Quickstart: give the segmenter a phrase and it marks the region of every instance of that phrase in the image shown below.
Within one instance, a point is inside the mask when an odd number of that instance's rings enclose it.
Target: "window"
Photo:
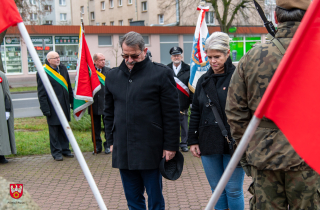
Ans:
[[[60,21],[66,21],[66,15],[68,14],[64,13],[60,13]]]
[[[52,20],[46,20],[45,23],[47,25],[52,25]]]
[[[161,14],[157,16],[159,16],[159,24],[164,24],[164,16],[165,15]]]
[[[132,20],[134,19],[128,19],[128,25],[130,25],[130,22],[134,21]]]
[[[114,21],[110,21],[110,26],[114,26]]]
[[[101,25],[105,26],[106,24],[104,21]]]
[[[36,0],[30,0],[30,4],[32,5],[36,5]]]
[[[59,0],[59,5],[64,6],[66,5],[66,0]]]
[[[109,6],[110,8],[114,8],[114,1],[113,0],[109,0]]]
[[[55,50],[60,56],[60,62],[66,66],[68,70],[76,70],[78,56],[78,52],[79,36],[56,36],[54,37],[55,43]]]
[[[45,5],[44,8],[45,11],[50,11],[51,13],[52,7],[51,5]]]
[[[128,0],[128,4],[132,4],[132,0]]]
[[[147,2],[142,2],[142,11],[147,11]]]
[[[111,36],[98,36],[98,45],[101,46],[108,46],[112,45]]]
[[[105,1],[102,1],[101,4],[101,10],[105,10]]]
[[[119,4],[117,5],[122,6],[122,0],[118,0],[118,1]]]
[[[230,44],[230,56],[233,62],[237,62],[242,58],[245,53],[251,49],[253,45],[257,43],[261,43],[261,37],[259,36],[243,36],[231,37],[234,35],[230,35],[230,36],[232,39],[229,44]]]
[[[31,13],[30,16],[30,20],[37,20],[37,13]]]
[[[149,36],[142,36],[144,40],[145,44],[145,45],[149,45]]]
[[[209,12],[206,12],[205,16],[207,26],[208,25],[213,25],[214,23],[214,12],[212,11],[208,11]]]
[[[95,24],[98,26],[101,24],[98,22]]]
[[[80,8],[81,14],[84,14],[84,6],[81,6]]]
[[[179,46],[179,35],[160,35],[160,62],[164,64],[168,64],[168,63],[172,62],[171,59],[171,55],[168,53],[172,47],[177,46]]]
[[[90,13],[91,17],[91,20],[94,20],[95,18],[94,12],[92,12]]]
[[[123,26],[123,20],[119,20],[119,26]]]

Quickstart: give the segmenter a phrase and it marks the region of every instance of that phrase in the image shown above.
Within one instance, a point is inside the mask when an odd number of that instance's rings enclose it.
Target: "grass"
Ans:
[[[48,127],[47,122],[45,117],[32,117],[30,118],[19,118],[15,119],[15,133],[17,153],[16,155],[10,155],[13,156],[37,155],[46,154],[50,154],[50,145]],[[81,151],[84,152],[88,152],[93,151],[93,145],[91,139],[91,121],[90,116],[86,113],[78,123],[73,117],[70,123],[73,132]],[[104,140],[103,134],[100,135]],[[71,144],[70,149],[72,150]]]
[[[18,92],[35,91],[37,91],[37,86],[31,86],[29,87],[20,87],[10,88],[10,91],[11,93]],[[71,85],[74,90],[74,85],[75,87],[74,83],[72,84]]]

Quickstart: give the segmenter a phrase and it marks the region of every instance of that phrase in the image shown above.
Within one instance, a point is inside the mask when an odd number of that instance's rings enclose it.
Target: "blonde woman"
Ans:
[[[230,58],[229,36],[225,33],[219,32],[215,32],[206,40],[205,49],[211,68],[198,80],[193,100],[189,125],[188,144],[192,153],[196,157],[201,158],[204,169],[209,183],[213,192],[225,169],[231,158],[228,142],[222,134],[217,121],[210,106],[208,106],[209,98],[217,109],[220,117],[228,133],[229,138],[231,138],[230,127],[227,122],[225,111],[225,107],[229,83],[235,68]],[[230,209],[231,210],[244,210],[244,199],[242,187],[244,178],[244,170],[239,166],[234,172],[221,196],[216,204],[215,209],[220,210]]]

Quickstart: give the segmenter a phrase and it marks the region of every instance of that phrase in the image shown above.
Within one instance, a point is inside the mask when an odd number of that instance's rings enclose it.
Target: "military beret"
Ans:
[[[184,53],[183,52],[183,51],[180,47],[176,46],[174,47],[172,47],[169,52],[170,54],[171,55],[175,55]]]
[[[311,0],[276,0],[276,4],[278,8],[279,7],[286,10],[296,9],[307,10],[307,9],[311,2]]]

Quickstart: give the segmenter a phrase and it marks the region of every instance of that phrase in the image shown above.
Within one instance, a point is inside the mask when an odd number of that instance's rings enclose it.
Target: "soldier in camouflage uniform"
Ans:
[[[248,190],[254,195],[250,200],[250,209],[268,210],[271,209],[286,209],[313,210],[320,209],[320,179],[319,175],[308,166],[299,156],[294,150],[284,135],[273,122],[265,118],[263,118],[249,144],[241,163],[247,175],[253,177],[253,182]],[[226,113],[233,137],[238,144],[243,135],[267,87],[283,56],[285,48],[287,49],[301,21],[304,14],[310,3],[310,0],[302,0],[298,1],[290,0],[276,0],[277,7],[275,14],[275,19],[279,22],[276,37],[281,46],[277,46],[274,41],[259,45],[250,50],[240,61],[230,83],[226,107]]]

